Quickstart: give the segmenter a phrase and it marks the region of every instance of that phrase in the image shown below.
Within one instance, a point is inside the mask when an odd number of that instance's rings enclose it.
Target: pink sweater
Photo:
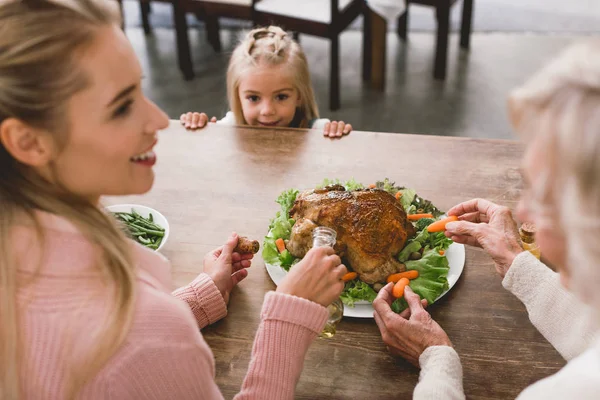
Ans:
[[[226,305],[216,286],[207,275],[201,274],[189,285],[171,293],[170,264],[164,257],[132,242],[138,272],[134,319],[124,343],[96,375],[91,377],[78,397],[84,399],[221,399],[222,395],[214,380],[215,368],[213,354],[198,330],[226,316]],[[95,346],[95,332],[102,326],[109,306],[110,286],[94,265],[98,251],[68,222],[55,216],[39,213],[47,234],[44,253],[34,244],[31,227],[21,226],[15,229],[13,246],[17,251],[20,278],[22,282],[37,272],[37,278],[19,289],[18,297],[24,353],[21,364],[22,399],[63,399],[72,363],[84,359]],[[327,312],[324,307],[304,299],[269,291],[265,297],[261,317],[253,348],[250,366],[237,399],[292,399],[303,365],[305,353],[327,319]]]

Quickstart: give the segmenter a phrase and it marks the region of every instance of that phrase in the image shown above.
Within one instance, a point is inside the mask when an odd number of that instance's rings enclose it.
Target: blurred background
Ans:
[[[574,41],[600,35],[600,0],[414,0],[259,0],[166,0],[156,1],[124,0],[122,4],[126,31],[142,63],[146,78],[143,83],[146,94],[176,120],[185,111],[199,111],[221,119],[228,110],[225,77],[229,56],[241,36],[255,24],[276,23],[296,33],[307,56],[321,116],[351,123],[355,130],[431,134],[480,138],[514,139],[506,114],[506,99],[510,90],[520,84],[562,49]],[[331,66],[335,41],[339,43],[339,64]],[[330,82],[339,79],[339,91],[332,90]]]

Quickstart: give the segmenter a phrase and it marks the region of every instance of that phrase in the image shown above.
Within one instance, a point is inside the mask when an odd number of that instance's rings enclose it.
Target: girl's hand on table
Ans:
[[[323,134],[325,137],[336,138],[341,137],[344,135],[348,135],[352,130],[351,124],[347,124],[342,121],[332,121],[326,123],[324,129]]]
[[[185,128],[189,130],[202,129],[208,124],[209,120],[207,114],[203,113],[193,112],[188,112],[180,115],[180,122]],[[217,122],[216,117],[212,117],[209,122]]]
[[[212,251],[205,256],[204,261],[204,272],[210,276],[221,293],[226,303],[228,303],[231,291],[234,287],[248,275],[246,268],[251,267],[251,259],[255,256],[251,253],[241,254],[233,251],[238,242],[238,235],[233,233],[224,245]]]

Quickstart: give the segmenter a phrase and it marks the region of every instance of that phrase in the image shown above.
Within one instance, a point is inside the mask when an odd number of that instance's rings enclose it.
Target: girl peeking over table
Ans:
[[[298,43],[292,40],[288,34],[279,27],[272,26],[253,30],[247,34],[245,38],[234,51],[230,60],[227,75],[227,89],[230,111],[218,122],[215,116],[210,120],[219,124],[319,129],[323,131],[324,136],[334,138],[349,134],[353,127],[341,121],[332,121],[320,117],[315,98],[306,57]],[[209,121],[206,113],[188,112],[181,115],[180,121],[188,129],[197,129],[205,127]]]

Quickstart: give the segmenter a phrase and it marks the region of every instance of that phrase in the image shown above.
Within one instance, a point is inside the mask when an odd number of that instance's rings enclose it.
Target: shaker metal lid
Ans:
[[[526,222],[521,225],[521,230],[525,233],[529,235],[533,235],[535,234],[537,230],[535,225],[533,223],[529,222]]]

